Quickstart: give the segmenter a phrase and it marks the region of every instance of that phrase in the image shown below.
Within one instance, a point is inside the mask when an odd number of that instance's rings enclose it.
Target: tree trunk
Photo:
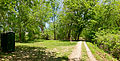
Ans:
[[[44,29],[43,25],[40,26],[42,33],[44,33]]]
[[[33,34],[30,30],[28,34],[29,40],[28,38],[29,41],[33,40]]]
[[[71,30],[69,30],[68,35],[68,40],[70,40]]]
[[[79,31],[77,38],[77,40],[79,40],[80,34],[80,33]]]
[[[20,26],[19,37],[19,42],[24,42],[25,40],[25,32],[23,30],[23,33],[21,28]]]
[[[21,30],[19,33],[19,42],[21,42]]]
[[[74,37],[76,41],[77,39],[77,34],[75,32],[75,36]]]
[[[80,35],[83,29],[84,28],[80,28],[79,31],[78,35],[77,36],[77,40],[79,40]]]
[[[56,33],[55,26],[55,22],[54,24],[54,40],[56,40]]]
[[[52,19],[53,20],[54,32],[54,40],[56,40],[56,32],[55,21],[55,13]]]

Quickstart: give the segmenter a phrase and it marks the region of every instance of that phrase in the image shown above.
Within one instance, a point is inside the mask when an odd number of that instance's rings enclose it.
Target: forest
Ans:
[[[70,55],[71,52],[74,47],[78,41],[86,41],[87,44],[91,51],[92,52],[91,48],[92,49],[99,49],[105,52],[105,54],[109,54],[110,56],[114,58],[118,61],[120,60],[120,1],[118,0],[0,0],[0,33],[13,32],[15,33],[15,47],[17,52],[23,48],[24,52],[29,50],[25,50],[24,48],[27,48],[31,50],[33,49],[34,51],[34,48],[42,49],[44,48],[37,48],[43,46],[45,46],[49,49],[55,48],[61,51],[61,53],[64,53],[61,48],[66,49],[68,47],[64,47],[64,48],[62,46],[69,46],[70,51],[65,53],[65,57],[63,59],[65,58],[65,61],[67,61],[66,58],[67,60],[66,56]],[[10,60],[10,58],[8,57],[3,57],[6,56],[10,56],[11,54],[2,53],[1,51],[1,47],[0,48],[0,61],[3,60],[3,61]],[[48,59],[44,60],[43,57],[44,59],[43,55],[41,60],[34,59],[30,61],[62,61],[61,58],[53,60],[53,58]],[[16,59],[12,59],[11,61],[17,60],[17,57]],[[115,61],[113,60],[104,60],[107,61]],[[35,44],[32,46],[30,46],[30,44]],[[57,46],[60,44],[61,44],[61,47]],[[56,47],[52,46],[50,45],[54,45],[58,47]],[[93,48],[89,46],[91,46],[96,46]],[[99,61],[99,58],[95,58],[98,60]],[[84,47],[83,50],[85,50]],[[38,53],[37,57],[39,55]],[[0,38],[1,40],[1,36]]]

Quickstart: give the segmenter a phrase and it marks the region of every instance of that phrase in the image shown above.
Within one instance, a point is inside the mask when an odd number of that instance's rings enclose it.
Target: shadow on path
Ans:
[[[47,52],[45,47],[35,47],[21,46],[17,46],[16,49],[16,51],[12,53],[4,53],[0,52],[0,61],[6,59],[4,60],[15,61],[60,61],[64,60],[67,61],[68,59],[69,58],[63,57],[57,57],[56,59],[55,55],[56,57],[56,53],[54,52]]]

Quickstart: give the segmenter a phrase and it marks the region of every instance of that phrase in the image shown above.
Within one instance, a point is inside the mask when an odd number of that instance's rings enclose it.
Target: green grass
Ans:
[[[1,59],[13,61],[20,60],[25,61],[23,60],[34,61],[67,61],[68,59],[68,57],[72,51],[72,50],[76,44],[77,42],[62,41],[56,40],[35,40],[37,41],[32,42],[34,41],[30,41],[29,43],[17,43],[17,41],[15,45],[16,47],[16,51],[12,53],[7,54],[3,53],[0,53],[1,55],[0,59],[1,57]]]
[[[66,58],[68,56],[76,44],[77,42],[61,41],[57,40],[45,40],[38,42],[39,40],[37,42],[29,43],[16,43],[16,46],[24,45],[34,47],[44,47],[48,49],[46,50],[52,51],[57,53],[57,57],[65,56]]]
[[[114,58],[110,55],[106,53],[102,50],[97,47],[98,46],[91,44],[93,43],[87,42],[87,44],[95,58],[99,61],[116,61],[118,60]]]
[[[82,43],[82,47],[81,45],[82,49],[82,52],[81,50],[82,57],[80,61],[89,61],[89,56],[88,58],[87,52],[83,41]]]

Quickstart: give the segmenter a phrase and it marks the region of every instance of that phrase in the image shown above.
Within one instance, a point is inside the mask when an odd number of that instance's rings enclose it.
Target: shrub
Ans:
[[[94,38],[94,42],[96,42],[96,43],[100,48],[109,53],[115,57],[120,60],[120,33],[119,35],[120,32],[118,31],[114,31],[110,30],[112,31],[108,30],[101,30],[103,31],[96,32],[95,36],[97,37]]]

